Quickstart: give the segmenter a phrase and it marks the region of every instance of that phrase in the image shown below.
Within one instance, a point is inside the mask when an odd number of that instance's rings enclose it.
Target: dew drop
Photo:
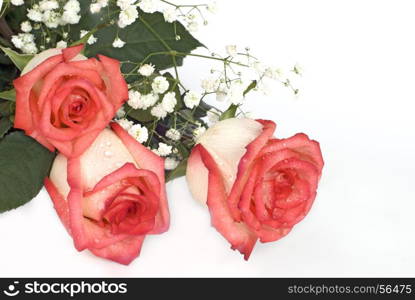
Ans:
[[[105,151],[104,154],[104,156],[109,157],[110,157],[114,154],[110,151]]]
[[[106,146],[110,147],[112,144],[110,141],[107,141],[106,144]]]

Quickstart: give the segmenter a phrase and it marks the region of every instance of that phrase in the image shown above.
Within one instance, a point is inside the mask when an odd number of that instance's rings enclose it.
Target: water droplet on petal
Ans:
[[[110,157],[114,154],[110,151],[105,151],[104,154],[104,156],[109,157]]]

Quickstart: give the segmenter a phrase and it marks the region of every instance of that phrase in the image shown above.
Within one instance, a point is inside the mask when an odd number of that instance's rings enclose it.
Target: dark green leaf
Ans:
[[[7,101],[1,101],[0,99],[0,118],[3,117],[8,117],[14,114],[15,108],[15,102]]]
[[[189,53],[196,48],[203,45],[190,34],[180,22],[170,23],[165,22],[163,15],[159,13],[148,14],[140,11],[138,20],[132,24],[124,28],[119,28],[116,24],[108,25],[108,14],[114,18],[117,7],[109,7],[108,10],[104,9],[98,14],[91,14],[87,5],[81,3],[84,12],[79,25],[71,26],[72,39],[76,41],[80,38],[74,35],[76,32],[78,35],[81,29],[90,31],[103,26],[93,34],[99,40],[95,44],[86,46],[85,53],[88,56],[94,56],[98,54],[102,54],[123,61],[130,61],[138,63],[142,62],[146,57],[152,53],[172,50],[185,53]],[[147,62],[153,63],[158,69],[162,70],[174,66],[171,55],[153,55]],[[119,38],[126,42],[125,46],[121,48],[113,48],[112,44],[118,33]],[[123,70],[125,73],[132,69],[132,65],[124,65]],[[176,60],[177,65],[181,65],[183,57],[177,55]],[[157,35],[161,37],[170,49],[169,49],[162,43]],[[149,24],[156,34],[144,25]],[[180,36],[180,40],[176,40],[176,33]],[[101,25],[106,23],[108,26]]]
[[[177,144],[177,148],[181,156],[181,157],[186,158],[188,157],[190,152],[189,151],[182,143],[178,143],[180,144]]]
[[[208,104],[203,101],[200,101],[200,103],[197,107],[194,113],[195,118],[202,118],[206,116],[208,111],[212,108],[212,106]]]
[[[16,91],[13,89],[11,90],[0,92],[0,99],[4,99],[6,100],[13,101],[14,103],[16,96]]]
[[[150,122],[156,119],[157,118],[152,115],[151,116],[151,111],[150,109],[144,110],[140,109],[136,110],[131,108],[131,107],[126,104],[125,107],[126,112],[127,110],[127,115],[137,121],[144,123]]]
[[[245,90],[243,93],[243,97],[244,96],[257,86],[257,81],[255,80],[253,80],[250,84]]]
[[[8,117],[2,117],[4,118],[0,118],[0,139],[6,134],[13,125],[13,124]]]
[[[166,182],[168,182],[177,178],[184,176],[186,173],[187,164],[187,160],[188,159],[184,160],[173,170],[166,172]]]
[[[227,110],[220,116],[219,120],[221,120],[221,121],[226,119],[233,118],[235,117],[238,106],[237,105],[231,104]]]
[[[0,46],[0,49],[11,59],[14,64],[19,70],[23,70],[23,69],[27,64],[33,57],[35,55],[27,54],[20,54],[9,48],[4,47]]]
[[[43,185],[43,180],[48,174],[55,154],[49,151],[31,138],[19,131],[7,135],[0,143],[0,212],[16,208],[26,203],[36,196]]]

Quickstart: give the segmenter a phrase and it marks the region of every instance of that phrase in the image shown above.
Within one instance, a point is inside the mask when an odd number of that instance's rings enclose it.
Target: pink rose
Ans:
[[[319,144],[301,133],[286,139],[278,139],[273,137],[276,125],[273,121],[244,119],[227,119],[216,124],[205,132],[192,151],[188,161],[187,172],[187,182],[194,198],[208,205],[212,220],[212,224],[231,244],[233,249],[237,249],[248,259],[257,240],[264,243],[278,240],[290,232],[293,226],[303,219],[309,211],[316,196],[316,192],[323,165],[323,161]]]
[[[49,49],[35,56],[24,69],[21,76],[14,81],[16,92],[16,111],[14,127],[25,130],[23,131],[53,152],[56,148],[67,157],[76,157],[85,151],[91,144],[97,136],[107,125],[124,102],[128,97],[128,90],[127,85],[121,73],[118,61],[101,55],[98,56],[99,60],[94,58],[89,59],[79,54],[83,46],[81,45],[62,50],[58,49]]]
[[[112,130],[104,129],[92,144],[81,156],[68,159],[60,153],[55,160],[49,178],[45,180],[45,185],[53,201],[56,210],[62,222],[72,237],[77,250],[89,249],[93,254],[124,264],[128,264],[139,255],[142,244],[147,234],[159,234],[165,232],[169,226],[169,212],[166,198],[164,172],[164,160],[139,143],[116,123],[111,123]]]

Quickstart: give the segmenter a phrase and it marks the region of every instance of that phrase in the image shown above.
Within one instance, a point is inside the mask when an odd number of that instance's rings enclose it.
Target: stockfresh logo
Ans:
[[[12,297],[17,296],[20,292],[17,286],[19,283],[19,281],[14,281],[13,284],[8,285],[7,289],[3,290],[4,294],[10,297]]]
[[[28,281],[23,284],[21,284],[19,289],[19,281],[15,281],[4,289],[3,293],[11,298],[19,294],[34,295],[44,294],[43,295],[49,294],[60,295],[68,295],[72,297],[79,294],[127,294],[127,283],[109,283],[104,281],[96,282],[87,282],[83,281],[79,282],[40,282],[36,280],[32,281]]]

